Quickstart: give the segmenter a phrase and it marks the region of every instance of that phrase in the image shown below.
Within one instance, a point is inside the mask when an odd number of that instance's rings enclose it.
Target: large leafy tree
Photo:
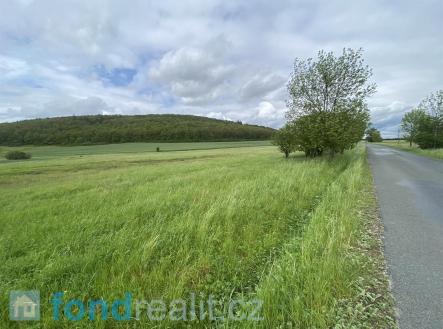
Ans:
[[[420,129],[419,129],[426,117],[426,112],[421,108],[416,108],[411,111],[406,113],[402,119],[401,128],[404,133],[404,138],[409,141],[410,146],[412,146],[412,143],[417,141],[417,137],[419,133]]]
[[[287,104],[288,108],[287,117],[289,121],[295,123],[291,126],[300,130],[295,133],[299,147],[312,155],[322,154],[324,150],[329,150],[331,155],[349,148],[362,138],[369,120],[369,112],[365,100],[376,91],[376,86],[369,81],[373,71],[365,64],[362,55],[362,50],[344,49],[341,55],[336,56],[331,52],[320,51],[315,61],[311,58],[306,60],[296,59],[294,65],[294,71],[287,86],[290,98]],[[310,127],[309,133],[306,127]]]
[[[348,109],[357,110],[356,104],[361,106],[365,103],[365,99],[374,93],[376,89],[375,84],[367,83],[372,75],[372,71],[364,62],[362,55],[362,50],[344,49],[341,55],[337,57],[331,52],[319,51],[317,62],[310,58],[306,60],[296,59],[294,65],[294,71],[287,87],[289,92],[290,98],[288,102],[288,106],[289,110],[287,114],[290,119],[296,118],[300,116],[317,112],[327,112],[342,111]]]

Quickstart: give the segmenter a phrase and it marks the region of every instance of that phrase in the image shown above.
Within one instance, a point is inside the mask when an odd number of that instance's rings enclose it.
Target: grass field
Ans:
[[[171,151],[185,145],[160,146],[172,152],[152,152],[158,144],[141,144],[59,148],[55,147],[31,148],[34,160],[0,162],[0,297],[2,328],[145,328],[213,328],[331,328],[393,328],[392,310],[377,232],[367,228],[374,226],[374,202],[370,175],[362,146],[332,160],[324,159],[307,160],[299,153],[286,161],[275,148],[258,143],[221,149],[214,148],[215,143],[200,143],[187,146],[191,151]],[[262,321],[198,321],[176,322],[169,320],[153,322],[142,316],[140,321],[90,320],[70,321],[60,312],[60,320],[54,322],[50,294],[58,291],[64,292],[64,301],[73,298],[83,301],[103,299],[110,301],[124,298],[124,292],[130,292],[133,299],[188,300],[191,292],[203,297],[212,296],[223,303],[233,298],[264,301],[261,310]],[[40,290],[42,315],[41,321],[27,324],[8,321],[8,290]]]
[[[421,149],[415,144],[414,143],[411,148],[409,145],[409,142],[405,141],[384,141],[380,144],[390,146],[398,149],[410,152],[420,155],[439,159],[443,159],[443,149]]]
[[[46,159],[64,156],[79,156],[90,155],[113,154],[139,153],[150,152],[155,152],[158,146],[161,152],[170,151],[182,151],[227,148],[262,146],[267,146],[271,145],[270,141],[241,141],[239,142],[209,142],[187,143],[135,143],[113,144],[86,146],[31,146],[9,147],[0,146],[0,161],[5,161],[4,154],[10,150],[18,150],[32,153],[33,159]]]

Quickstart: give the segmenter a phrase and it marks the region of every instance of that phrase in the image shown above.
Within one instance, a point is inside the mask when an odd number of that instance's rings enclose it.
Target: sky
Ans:
[[[443,1],[376,0],[366,1],[305,1],[175,0],[150,1],[146,0],[117,1],[91,0],[0,0],[0,122],[42,117],[94,114],[139,114],[162,113],[191,114],[264,125],[278,128],[284,124],[287,98],[286,84],[290,76],[295,58],[315,57],[319,49],[339,53],[344,47],[363,48],[365,61],[373,70],[372,82],[377,84],[377,93],[368,100],[373,123],[385,137],[396,137],[402,115],[430,93],[443,88]]]

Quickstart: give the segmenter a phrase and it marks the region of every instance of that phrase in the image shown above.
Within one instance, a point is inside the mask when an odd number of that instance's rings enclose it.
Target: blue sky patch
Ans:
[[[95,68],[95,73],[106,83],[104,84],[109,84],[115,86],[120,86],[118,87],[126,86],[131,83],[134,77],[138,70],[127,68],[114,68],[108,71],[104,65],[96,65]]]

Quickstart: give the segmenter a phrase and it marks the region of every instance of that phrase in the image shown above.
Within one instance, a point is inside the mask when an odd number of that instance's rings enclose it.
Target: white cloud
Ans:
[[[7,119],[12,118],[15,120],[25,119],[34,116],[44,118],[44,117],[59,116],[85,115],[102,114],[109,114],[114,112],[114,109],[110,108],[103,100],[97,97],[90,97],[82,99],[83,98],[78,99],[67,97],[55,99],[41,107],[30,106],[14,108],[9,108],[2,113],[0,111],[0,119],[2,118]]]
[[[245,100],[256,99],[261,97],[265,97],[271,92],[277,89],[282,87],[286,82],[286,78],[278,74],[274,73],[267,73],[263,74],[258,74],[254,75],[251,79],[244,84],[240,91],[241,98]]]
[[[29,68],[26,62],[22,60],[6,56],[0,55],[0,80],[7,80],[19,77],[24,75],[29,72]]]
[[[242,2],[231,0],[194,0],[190,2],[169,0],[153,2],[133,0],[130,6],[121,1],[85,0],[56,2],[48,0],[1,1],[0,4],[0,86],[0,120],[14,120],[19,112],[28,118],[44,115],[60,115],[74,110],[78,104],[93,99],[81,105],[91,113],[192,113],[275,126],[283,124],[286,94],[285,86],[295,57],[313,57],[319,49],[338,51],[345,47],[364,48],[366,61],[373,69],[379,92],[370,100],[374,123],[390,134],[395,130],[402,113],[416,104],[431,91],[442,88],[443,50],[441,23],[443,4],[440,0],[385,2],[365,0],[356,2],[342,1],[266,1]],[[103,67],[107,73],[115,69],[132,69],[137,73],[126,86],[113,84],[112,77],[102,77],[96,67]],[[62,108],[49,105],[55,102],[70,104]],[[107,105],[105,110],[97,98]]]
[[[210,112],[205,115],[206,117],[222,120],[234,121],[221,112]]]
[[[399,133],[399,125],[403,116],[405,112],[409,111],[412,107],[405,103],[399,101],[395,101],[390,104],[386,106],[378,107],[373,107],[371,110],[371,117],[375,127],[379,129],[383,132],[383,137],[388,138],[394,138],[398,137]]]
[[[257,109],[258,112],[257,115],[260,118],[267,118],[272,117],[277,114],[278,111],[277,110],[271,103],[264,101],[265,102],[260,102],[260,103]]]
[[[153,80],[160,83],[170,90],[173,96],[177,97],[185,104],[208,104],[215,101],[224,94],[229,87],[227,80],[232,76],[234,68],[234,64],[225,64],[224,51],[224,40],[216,39],[217,44],[215,45],[218,51],[211,47],[204,49],[188,47],[183,47],[167,53],[156,63],[151,68],[149,72],[149,77]]]

